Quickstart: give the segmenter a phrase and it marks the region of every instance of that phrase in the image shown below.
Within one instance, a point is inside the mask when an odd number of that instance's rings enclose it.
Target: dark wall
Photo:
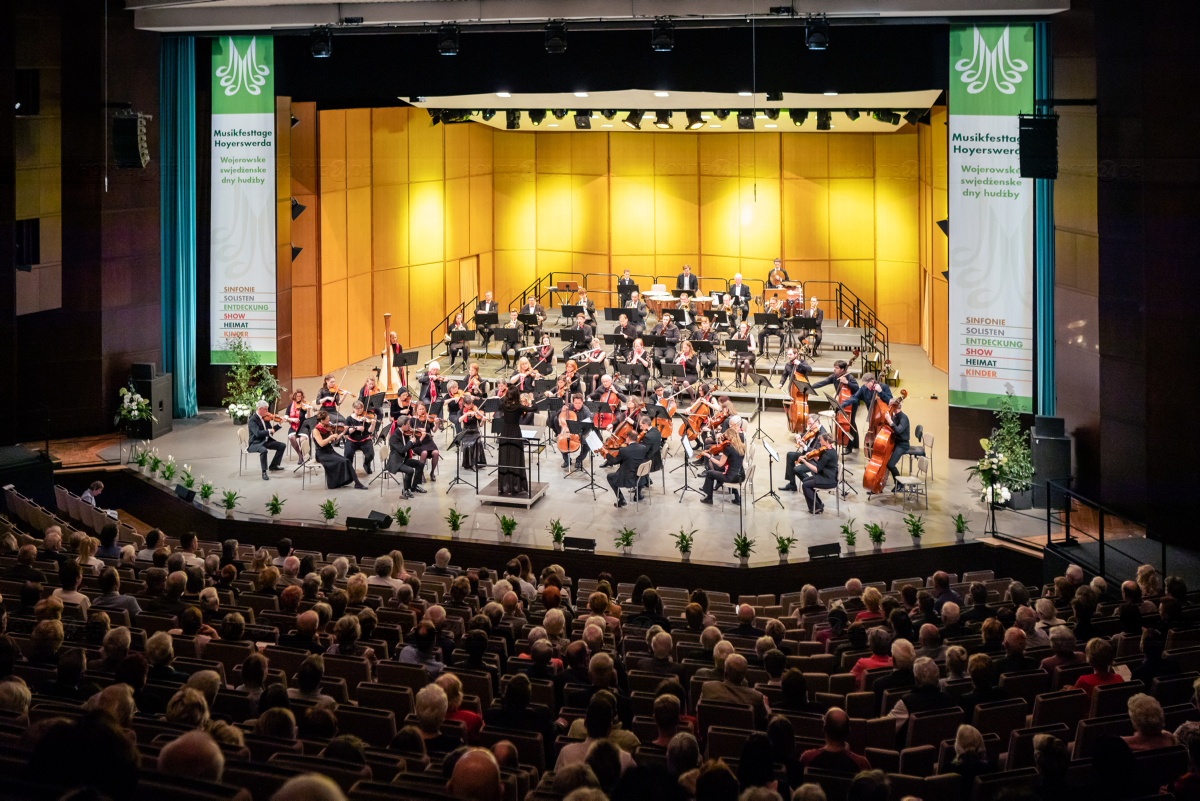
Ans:
[[[15,214],[14,86],[15,42],[13,23],[15,9],[12,3],[2,3],[0,7],[0,242],[13,242]],[[6,386],[17,386],[15,256],[12,248],[0,248],[0,381]],[[9,425],[0,436],[0,444],[17,441],[18,433]]]
[[[1192,354],[1197,344],[1196,299],[1200,297],[1200,168],[1195,133],[1200,123],[1200,106],[1183,100],[1200,81],[1200,65],[1194,57],[1194,32],[1200,24],[1200,6],[1168,0],[1148,0],[1137,5],[1136,35],[1131,35],[1128,3],[1100,0],[1095,5],[1098,107],[1097,111],[1101,426],[1100,464],[1102,501],[1149,524],[1151,531],[1186,546],[1194,517],[1195,469],[1183,461],[1200,446],[1200,429],[1192,424],[1186,402],[1200,391],[1200,377],[1188,359],[1172,366],[1171,353]]]

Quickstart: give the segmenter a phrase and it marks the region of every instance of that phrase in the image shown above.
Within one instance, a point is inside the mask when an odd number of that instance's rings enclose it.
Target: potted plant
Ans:
[[[393,517],[396,523],[399,528],[406,528],[409,524],[411,516],[411,506],[407,507],[398,507],[392,514]]]
[[[173,455],[168,457],[166,461],[160,467],[159,475],[162,480],[169,485],[173,480],[179,469],[174,456]]]
[[[286,391],[285,387],[280,386],[268,368],[260,363],[258,355],[245,340],[233,338],[229,340],[226,348],[227,354],[222,363],[229,365],[226,388],[227,395],[222,402],[232,420],[239,425],[246,423],[256,404],[260,399],[272,403]]]
[[[510,541],[517,525],[515,517],[496,515],[503,537]]]
[[[445,519],[449,526],[453,537],[457,535],[461,528],[463,521],[469,517],[469,515],[462,514],[452,507]]]
[[[734,555],[739,558],[739,565],[742,567],[747,567],[750,554],[755,550],[755,540],[750,538],[747,534],[742,533],[734,536],[733,545],[734,543]]]
[[[961,512],[951,519],[955,529],[955,534],[956,542],[960,543],[964,542],[966,533],[970,531],[967,520]]]
[[[131,459],[138,468],[139,471],[144,473],[149,463],[151,451],[148,443],[144,442],[139,446],[135,446],[131,451]]]
[[[322,517],[327,523],[331,523],[339,515],[339,510],[337,501],[333,499],[326,499],[320,506],[320,512]]]
[[[776,548],[779,558],[781,564],[786,564],[788,561],[790,550],[798,540],[793,536],[781,536],[777,529],[774,535]]]
[[[1011,389],[1001,400],[995,415],[998,424],[991,437],[979,440],[985,455],[975,464],[967,468],[970,475],[979,478],[981,483],[980,498],[990,509],[1007,503],[1012,509],[1029,509],[1032,505],[1031,491],[1033,470],[1028,435],[1021,430],[1020,417]]]
[[[226,511],[226,518],[233,518],[233,511],[236,507],[242,498],[238,492],[231,490],[225,490],[222,494],[220,504]]]
[[[866,532],[873,545],[873,549],[878,552],[882,549],[882,545],[886,538],[885,533],[885,527],[877,523],[867,523],[865,527]]]
[[[272,495],[271,499],[266,502],[265,507],[273,522],[281,514],[285,499],[280,499],[277,493]]]
[[[192,472],[190,466],[184,464],[180,473],[179,483],[187,489],[191,490],[195,488],[196,477]]]
[[[840,527],[848,554],[854,554],[857,540],[857,531],[854,518],[849,518],[847,522]]]
[[[156,421],[149,399],[145,398],[135,391],[131,380],[128,388],[122,386],[118,391],[120,401],[114,422],[128,438],[136,434],[150,431],[148,426]],[[149,433],[143,434],[149,437]]]
[[[919,546],[921,538],[925,531],[922,517],[910,513],[904,517],[904,523],[913,541],[914,546]]]
[[[148,462],[145,469],[148,476],[152,478],[157,475],[163,463],[163,459],[159,456],[157,448],[151,450]]]
[[[199,494],[201,501],[206,503],[210,501],[215,491],[215,487],[213,484],[202,477],[200,480]]]
[[[695,536],[697,530],[688,531],[682,527],[679,532],[671,535],[675,542],[675,546],[681,555],[681,561],[685,563],[690,562],[690,556]]]
[[[637,531],[627,526],[621,528],[614,539],[614,544],[621,548],[623,555],[630,555]]]
[[[560,551],[563,550],[563,541],[566,534],[570,529],[562,525],[560,518],[553,518],[547,527],[551,537],[554,550]]]

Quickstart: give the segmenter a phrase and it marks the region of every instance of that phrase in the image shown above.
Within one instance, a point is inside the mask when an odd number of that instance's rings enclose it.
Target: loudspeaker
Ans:
[[[563,537],[563,545],[565,550],[583,551],[585,552],[594,553],[596,542],[594,538],[568,537]]]
[[[1049,501],[1046,486],[1048,480],[1071,479],[1071,438],[1062,434],[1065,424],[1062,418],[1040,417],[1036,418],[1035,428],[1031,433],[1031,455],[1034,472],[1033,481],[1033,507],[1038,508],[1047,508]],[[1054,499],[1054,508],[1064,508],[1066,498],[1057,494]],[[1045,431],[1056,432],[1057,435],[1047,435]]]
[[[1037,415],[1034,421],[1034,433],[1046,437],[1061,437],[1065,436],[1065,420],[1062,418]]]
[[[835,542],[826,544],[810,546],[808,548],[808,555],[810,560],[822,558],[840,557],[841,547],[840,543]]]
[[[193,501],[196,495],[196,491],[188,488],[181,484],[177,484],[175,487],[175,493],[179,498],[184,500],[189,503]]]
[[[149,379],[133,379],[133,389],[150,403],[152,412],[156,419],[154,422],[148,421],[141,422],[134,427],[133,436],[140,439],[153,439],[172,431],[173,406],[172,387],[172,374],[164,373]],[[143,365],[143,368],[147,366],[153,371],[153,365]]]
[[[370,518],[352,517],[347,516],[345,524],[348,529],[356,529],[369,531],[373,531],[377,530],[378,526],[375,520]]]
[[[135,380],[153,380],[156,376],[156,367],[155,363],[131,363],[131,378]]]
[[[1056,179],[1058,171],[1057,132],[1057,116],[1021,116],[1019,122],[1019,145],[1020,173],[1021,177],[1041,179]]]
[[[383,512],[373,510],[368,513],[368,519],[375,522],[377,529],[387,529],[391,526],[393,519],[391,515]]]
[[[132,112],[113,119],[112,136],[112,147],[115,166],[121,168],[143,169],[148,164],[150,157],[148,148],[147,125],[148,116]]]

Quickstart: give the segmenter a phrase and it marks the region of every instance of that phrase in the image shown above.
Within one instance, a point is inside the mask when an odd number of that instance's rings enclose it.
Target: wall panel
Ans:
[[[874,257],[874,236],[870,235],[874,228],[874,182],[869,179],[844,179],[834,178],[829,180],[829,199],[830,253],[831,259],[870,259]]]
[[[788,178],[829,178],[829,136],[786,135],[782,137],[782,159],[783,177]]]
[[[371,164],[372,168],[372,183],[376,185],[388,185],[408,182],[408,132],[409,108],[377,108],[372,110],[371,122],[372,126]]]
[[[539,174],[571,174],[572,134],[556,134],[551,135],[538,136],[536,144],[536,169]]]
[[[402,344],[408,348],[413,341],[410,335],[408,308],[409,302],[408,267],[373,271],[372,276],[372,303],[374,311],[373,320],[380,321],[371,327],[372,345],[372,353],[378,353],[383,350],[384,342],[382,330],[383,314],[391,314],[391,324]]]
[[[368,273],[372,270],[372,213],[371,209],[372,189],[370,184],[347,190],[346,194],[346,268],[348,277]]]
[[[470,243],[471,213],[471,178],[466,176],[455,179],[448,179],[445,183],[444,201],[445,205],[444,221],[445,227],[445,259],[454,260],[467,256],[471,251]]]
[[[637,176],[619,176],[614,174],[610,180],[611,192],[611,238],[613,254],[655,254],[655,216],[654,177],[644,174]],[[648,161],[647,165],[652,168],[652,163]]]
[[[320,300],[321,340],[320,345],[321,369],[324,373],[344,367],[348,363],[347,334],[347,283],[345,279],[328,283],[323,283],[320,289]]]
[[[654,174],[655,137],[650,137],[640,133],[609,133],[609,167],[613,176],[649,176]]]
[[[346,208],[347,199],[345,190],[321,193],[320,260],[320,283],[324,284],[346,279],[347,247]]]
[[[783,253],[783,259],[829,259],[829,202],[828,181],[824,178],[783,180],[781,224]]]
[[[427,115],[422,109],[411,109],[416,118],[409,118],[412,123],[408,128],[409,158],[409,182],[420,182],[444,179],[444,147],[443,134],[446,129],[444,125],[430,126],[426,121],[419,118]]]
[[[832,260],[830,264],[830,280],[843,283],[866,304],[875,308],[875,264],[873,260]]]
[[[409,259],[411,264],[429,264],[442,261],[444,257],[444,181],[426,181],[409,184]]]
[[[919,265],[914,262],[894,262],[878,260],[876,264],[876,292],[877,304],[874,308],[882,321],[887,327],[892,341],[905,342],[919,341]]]
[[[371,109],[350,109],[345,112],[345,162],[346,184],[347,189],[368,186],[372,183],[372,134]]]
[[[489,174],[474,175],[470,178],[469,243],[468,252],[477,254],[492,250],[493,234],[493,175]]]
[[[576,175],[584,175],[599,176],[608,174],[608,147],[609,137],[590,133],[573,133],[568,135],[571,142],[571,172]]]
[[[701,175],[700,179],[701,227],[701,251],[707,254],[735,257],[740,255],[740,235],[741,227],[740,216],[739,179],[735,177]]]
[[[828,150],[829,178],[868,178],[874,175],[874,136],[857,134],[829,134]]]
[[[504,173],[497,171],[493,179],[494,195],[494,247],[498,250],[533,250],[536,245],[536,181],[533,173]],[[498,143],[507,137],[496,137]]]
[[[572,202],[571,231],[572,251],[607,255],[609,248],[609,182],[607,176],[587,174],[574,174],[572,178]]]
[[[409,243],[408,239],[409,221],[409,200],[407,183],[372,187],[372,256],[374,269],[380,270],[406,266],[409,260]]]
[[[496,132],[493,139],[493,166],[495,174],[506,173],[534,173],[536,169],[536,133]]]
[[[740,255],[744,257],[767,258],[772,259],[780,255],[780,182],[777,178],[747,177],[743,174],[740,186],[741,193],[739,215],[741,224],[740,243]]]
[[[570,174],[539,173],[536,183],[537,227],[537,245],[540,250],[570,251],[572,247],[572,182]],[[556,152],[566,151],[569,160],[569,146]],[[566,137],[553,136],[546,139],[566,139]],[[539,166],[542,160],[540,156],[542,149],[539,142]]]
[[[695,175],[661,174],[654,179],[654,195],[655,249],[657,253],[687,253],[699,251],[699,185]]]
[[[382,317],[374,315],[372,293],[372,275],[368,273],[350,276],[346,281],[347,293],[347,346],[348,362],[354,362],[367,358],[377,351],[373,348],[372,331],[376,328],[382,329]]]
[[[444,298],[445,290],[444,267],[442,263],[412,265],[409,272],[409,310],[411,342],[415,345],[428,345],[431,331],[444,317],[446,313]]]
[[[521,303],[516,295],[532,282],[536,276],[536,250],[504,250],[496,249],[494,253],[494,274],[495,298],[502,313],[508,309],[511,301],[514,308]]]
[[[471,174],[470,167],[471,156],[470,149],[470,129],[477,126],[469,124],[454,124],[445,126],[439,126],[443,129],[444,155],[444,176],[447,180],[467,177]]]

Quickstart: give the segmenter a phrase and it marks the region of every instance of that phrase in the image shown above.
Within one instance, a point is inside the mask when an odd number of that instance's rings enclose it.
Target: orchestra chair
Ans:
[[[902,508],[907,509],[910,499],[916,504],[921,496],[925,496],[925,508],[928,509],[928,478],[929,458],[921,455],[917,460],[917,476],[899,476],[895,479],[900,485],[902,497]]]
[[[302,490],[305,490],[306,482],[311,473],[323,472],[323,466],[313,457],[312,453],[311,438],[306,438],[301,440],[301,448],[305,461],[301,468]]]
[[[243,425],[238,427],[239,457],[239,478],[243,473],[247,459],[252,458],[257,459],[259,454],[248,451],[248,431],[247,426]]]
[[[929,461],[929,471],[931,474],[932,462],[932,456],[934,441],[934,435],[930,433],[928,434],[923,430],[923,425],[918,424],[914,431],[916,439],[920,444],[914,446],[910,445],[910,450],[905,454],[908,459],[908,471],[911,476],[912,472],[914,459],[921,457],[926,457]]]
[[[634,489],[636,501],[636,506],[639,511],[643,499],[652,505],[651,493],[651,489],[648,482],[644,492],[639,492],[636,484]],[[637,471],[637,480],[639,485],[642,478],[648,478],[652,470],[652,462],[649,459],[638,466]]]

